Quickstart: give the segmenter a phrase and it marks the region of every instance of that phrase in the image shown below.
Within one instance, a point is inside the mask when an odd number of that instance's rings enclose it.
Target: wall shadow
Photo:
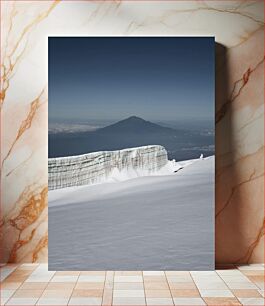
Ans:
[[[215,245],[215,265],[234,263],[233,260],[234,254],[229,254],[229,246],[235,245],[234,236],[237,235],[236,243],[240,250],[243,242],[240,238],[240,221],[234,216],[235,210],[239,210],[239,207],[233,207],[233,216],[227,217],[226,205],[228,205],[229,193],[238,180],[236,170],[233,165],[235,150],[235,145],[232,121],[232,115],[230,110],[231,104],[231,89],[229,77],[229,65],[227,52],[228,52],[227,48],[219,43],[215,43],[215,128],[215,154],[216,158],[215,163]],[[227,176],[230,179],[226,180]]]

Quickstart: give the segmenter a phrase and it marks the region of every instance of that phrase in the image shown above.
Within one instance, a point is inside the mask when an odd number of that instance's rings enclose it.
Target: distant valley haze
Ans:
[[[136,116],[129,117],[107,126],[85,131],[65,132],[65,131],[49,133],[49,157],[57,157],[77,155],[82,154],[99,151],[119,150],[122,149],[147,145],[161,145],[166,148],[170,159],[182,160],[194,158],[198,158],[201,153],[207,156],[214,154],[214,136],[210,129],[202,130],[178,129],[165,126],[148,121]]]

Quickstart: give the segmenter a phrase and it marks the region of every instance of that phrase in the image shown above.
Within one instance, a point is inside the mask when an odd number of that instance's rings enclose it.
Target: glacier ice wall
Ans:
[[[100,183],[107,181],[109,177],[114,170],[119,172],[132,169],[141,171],[144,173],[152,174],[159,170],[166,165],[168,161],[167,152],[163,146],[157,145],[151,145],[149,146],[145,146],[114,151],[104,151],[96,152],[75,156],[52,158],[48,158],[48,185],[50,190],[74,186],[86,185]]]

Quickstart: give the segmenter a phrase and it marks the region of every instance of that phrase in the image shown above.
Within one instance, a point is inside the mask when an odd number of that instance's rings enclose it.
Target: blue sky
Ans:
[[[214,57],[215,43],[213,37],[192,37],[186,38],[172,37],[53,37],[49,39],[49,119],[58,119],[62,120],[73,119],[77,121],[102,120],[118,120],[135,115],[151,121],[164,120],[205,120],[214,120]]]

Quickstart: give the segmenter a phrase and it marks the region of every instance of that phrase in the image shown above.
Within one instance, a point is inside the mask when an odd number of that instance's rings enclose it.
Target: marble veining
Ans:
[[[239,1],[146,1],[79,1],[1,1],[1,179],[1,262],[47,262],[48,225],[47,214],[47,144],[47,106],[47,37],[56,35],[73,36],[122,35],[214,36],[217,42],[216,49],[216,262],[248,263],[263,262],[264,214],[263,208],[264,162],[264,136],[263,131],[264,117],[263,92],[264,70],[264,1]]]

